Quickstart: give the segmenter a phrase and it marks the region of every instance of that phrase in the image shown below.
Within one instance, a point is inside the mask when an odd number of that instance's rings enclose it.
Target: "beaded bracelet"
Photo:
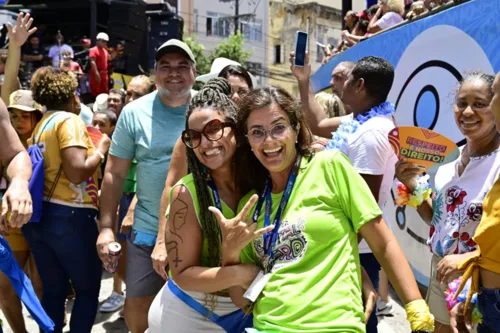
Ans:
[[[459,303],[465,303],[471,286],[471,279],[468,280],[463,289],[457,296],[454,300],[454,296],[462,281],[462,277],[459,277],[448,284],[448,288],[445,292],[446,296],[447,307],[449,312]],[[472,297],[470,303],[475,305],[472,311],[472,323],[474,324],[482,322],[482,316],[477,305],[477,292]]]
[[[417,185],[412,193],[410,193],[408,188],[405,185],[398,181],[396,182],[397,186],[395,192],[395,205],[402,206],[409,205],[416,208],[421,205],[423,201],[429,199],[431,195],[432,191],[430,184],[428,183],[429,175],[421,176],[416,177]]]

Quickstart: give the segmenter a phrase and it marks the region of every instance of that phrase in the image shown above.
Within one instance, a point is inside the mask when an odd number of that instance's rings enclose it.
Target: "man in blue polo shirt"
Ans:
[[[137,202],[132,233],[127,245],[127,267],[126,278],[127,292],[125,304],[125,319],[128,327],[132,333],[144,333],[148,326],[147,318],[150,305],[165,281],[153,268],[151,258],[157,237],[161,198],[174,146],[185,126],[185,112],[191,97],[191,90],[196,75],[194,55],[186,44],[174,39],[163,44],[156,53],[155,73],[158,90],[133,101],[124,108],[115,129],[101,191],[100,224],[100,233],[97,244],[97,251],[105,264],[108,259],[108,245],[115,240],[117,207],[123,192],[125,180],[133,159],[137,161]]]

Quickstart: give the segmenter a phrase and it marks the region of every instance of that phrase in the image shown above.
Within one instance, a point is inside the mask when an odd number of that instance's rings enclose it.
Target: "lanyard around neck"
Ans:
[[[281,217],[287,205],[297,178],[299,167],[300,169],[301,156],[297,156],[294,166],[288,178],[288,180],[276,214],[272,224],[276,227],[272,231],[267,233],[263,236],[264,240],[264,251],[270,258],[274,258],[273,250],[279,231],[281,221]],[[270,226],[270,217],[272,210],[272,204],[271,191],[272,183],[269,177],[266,182],[264,190],[261,195],[257,204],[253,217],[254,224],[258,220],[264,201],[266,202],[264,227]]]

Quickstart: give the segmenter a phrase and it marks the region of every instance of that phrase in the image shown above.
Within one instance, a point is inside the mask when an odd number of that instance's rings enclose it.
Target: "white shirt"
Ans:
[[[361,174],[372,175],[384,175],[379,192],[379,197],[378,204],[382,210],[389,198],[395,173],[395,166],[397,158],[389,142],[388,137],[389,132],[395,127],[391,116],[378,116],[368,120],[357,129],[354,133],[349,136],[347,141],[348,149],[347,155],[355,169]],[[367,243],[363,240],[359,245],[359,253],[372,253]]]
[[[403,18],[398,14],[394,12],[388,12],[382,16],[376,23],[377,26],[383,30],[384,30],[398,24],[403,21]]]
[[[471,159],[460,177],[458,173],[458,168],[460,161],[460,157],[455,161],[439,167],[435,179],[435,190],[436,196],[433,202],[433,216],[428,243],[433,253],[439,256],[467,253],[477,249],[477,245],[472,239],[482,216],[484,198],[491,188],[498,177],[500,172],[500,148],[489,155]]]
[[[57,45],[53,45],[49,50],[48,57],[52,59],[52,65],[55,69],[60,67],[60,61],[61,61],[60,57],[64,51],[69,51],[71,54],[71,58],[75,57],[74,56],[74,52],[71,46],[67,45],[68,44],[64,44],[60,47]]]
[[[93,117],[94,114],[92,110],[86,105],[82,103],[81,102],[80,107],[81,107],[79,116],[84,122],[87,127],[92,125]]]

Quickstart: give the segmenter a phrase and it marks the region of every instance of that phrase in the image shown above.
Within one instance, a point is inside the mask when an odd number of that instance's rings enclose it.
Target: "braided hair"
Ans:
[[[220,264],[221,252],[220,254],[221,238],[219,224],[215,217],[207,208],[215,205],[207,187],[207,182],[209,175],[206,167],[200,162],[191,148],[187,147],[188,168],[193,176],[199,205],[199,218],[204,238],[208,240],[208,263],[210,267],[218,267]],[[225,121],[234,125],[236,124],[236,118],[237,108],[231,99],[231,87],[227,80],[223,78],[215,78],[208,81],[198,93],[192,98],[186,114],[186,129],[189,129],[188,121],[191,114],[197,110],[204,108],[213,108],[226,117]]]

